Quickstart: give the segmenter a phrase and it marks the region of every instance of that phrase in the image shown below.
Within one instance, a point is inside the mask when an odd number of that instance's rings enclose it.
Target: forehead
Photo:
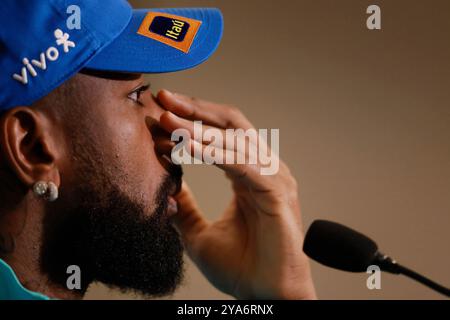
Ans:
[[[81,116],[86,117],[90,114],[99,112],[98,108],[105,104],[114,104],[115,100],[127,94],[137,87],[143,79],[143,75],[141,74],[90,70],[84,69],[53,91],[48,95],[35,103],[33,107],[40,109],[44,112],[56,116],[61,115],[74,116],[78,117]]]
[[[142,74],[128,73],[122,73],[106,71],[100,71],[85,69],[83,69],[76,75],[62,86],[61,87],[64,94],[72,97],[79,98],[78,95],[82,95],[85,97],[92,96],[92,98],[99,98],[102,96],[109,95],[114,92],[119,93],[119,90],[131,90],[135,87],[137,83],[141,82],[143,78]]]
[[[115,96],[121,96],[128,91],[134,89],[137,84],[141,82],[143,78],[142,74],[134,73],[125,73],[106,71],[101,71],[86,69],[82,69],[73,79],[72,84],[69,84],[66,90],[73,90],[69,93],[78,100],[81,96],[95,100],[99,100],[104,96],[108,96],[111,98]]]
[[[100,71],[85,69],[75,76],[75,77],[80,87],[78,93],[89,97],[90,95],[92,99],[99,99],[102,97],[111,97],[122,95],[127,91],[133,90],[141,82],[143,78],[142,74],[128,73],[122,73],[106,71]]]

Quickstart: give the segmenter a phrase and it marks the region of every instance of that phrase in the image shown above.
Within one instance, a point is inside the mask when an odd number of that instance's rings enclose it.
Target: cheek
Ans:
[[[133,119],[133,121],[124,119],[115,125],[115,134],[112,142],[115,149],[115,156],[120,164],[120,170],[126,174],[126,187],[133,193],[143,197],[152,202],[157,191],[165,171],[161,165],[155,152],[155,148],[153,140],[143,118],[139,120]],[[119,183],[124,184],[124,180]]]

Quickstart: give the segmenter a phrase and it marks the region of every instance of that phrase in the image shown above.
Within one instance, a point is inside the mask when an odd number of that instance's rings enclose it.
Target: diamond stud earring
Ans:
[[[34,194],[50,202],[53,202],[58,199],[59,194],[58,187],[53,182],[37,181],[33,186],[33,190]]]

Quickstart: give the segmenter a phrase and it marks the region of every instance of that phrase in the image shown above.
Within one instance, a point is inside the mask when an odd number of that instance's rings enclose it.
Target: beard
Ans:
[[[61,199],[56,202],[75,203],[75,205],[55,208],[49,203],[44,225],[43,244],[41,248],[41,268],[49,276],[49,280],[67,289],[66,282],[70,275],[66,272],[69,265],[81,267],[81,294],[85,293],[89,285],[96,280],[114,288],[118,288],[124,292],[129,291],[148,297],[157,297],[172,294],[182,280],[183,272],[183,246],[178,233],[171,223],[166,211],[168,204],[168,198],[175,184],[179,188],[182,174],[181,167],[172,165],[169,169],[169,174],[165,176],[154,199],[153,210],[149,210],[139,201],[130,197],[109,179],[106,170],[100,171],[104,167],[98,164],[94,172],[92,156],[89,163],[79,155],[79,172],[83,172],[80,182],[72,193],[74,200],[65,201]],[[65,195],[62,188],[60,194]]]

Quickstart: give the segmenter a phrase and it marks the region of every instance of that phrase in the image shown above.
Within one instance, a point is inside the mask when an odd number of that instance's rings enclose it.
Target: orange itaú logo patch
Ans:
[[[137,33],[141,35],[155,40],[175,48],[184,52],[188,53],[202,22],[201,21],[175,15],[158,12],[149,12],[144,19]]]

